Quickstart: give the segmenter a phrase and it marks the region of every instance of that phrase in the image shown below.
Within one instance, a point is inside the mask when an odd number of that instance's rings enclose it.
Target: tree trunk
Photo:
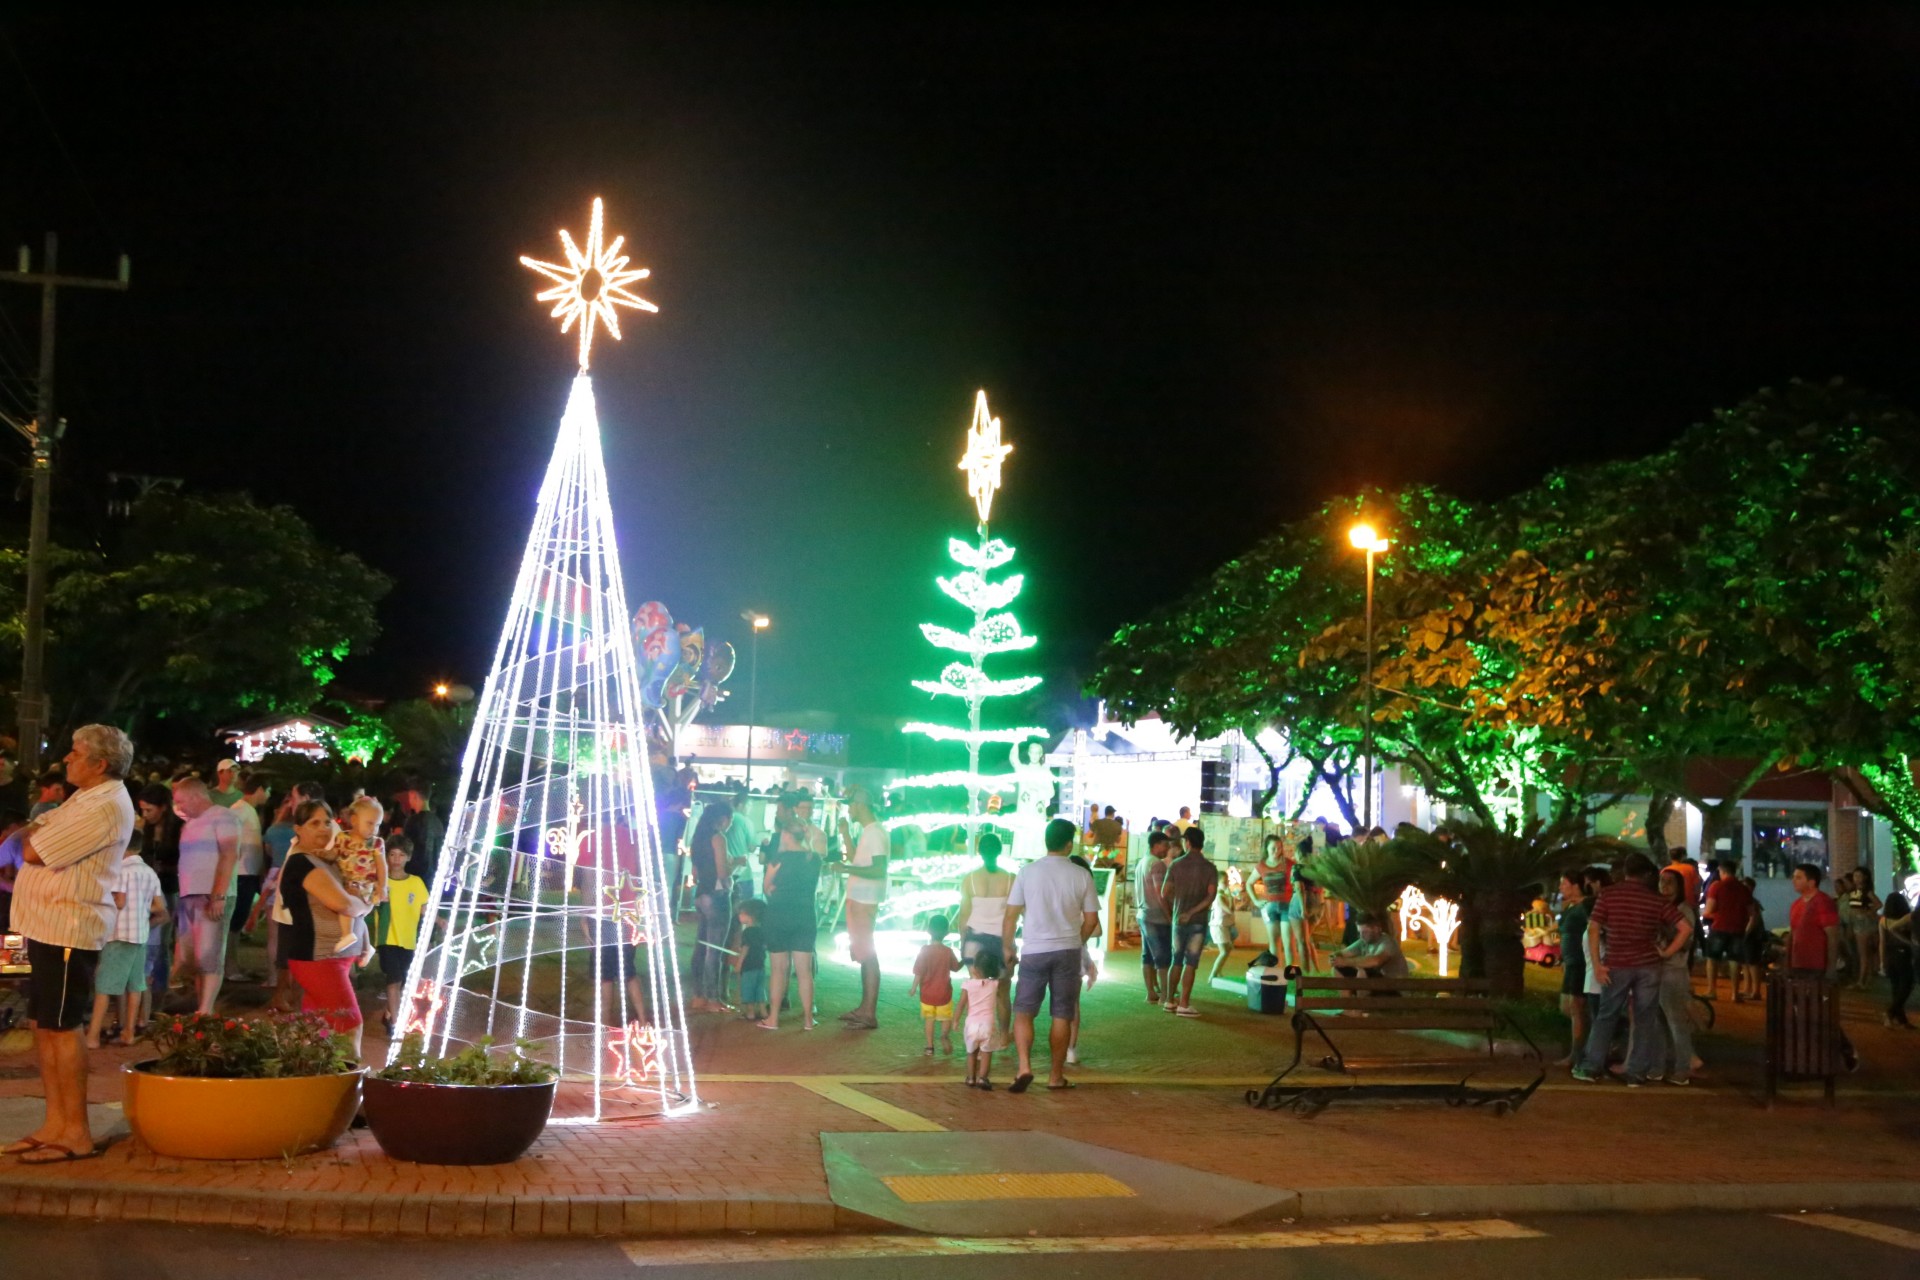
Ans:
[[[1488,978],[1494,998],[1509,999],[1521,997],[1524,989],[1525,958],[1515,897],[1504,894],[1474,894],[1463,907],[1460,934],[1461,976]]]
[[[1648,848],[1657,866],[1664,865],[1668,860],[1668,844],[1666,836],[1666,826],[1680,798],[1671,792],[1655,791],[1649,798],[1645,826]]]

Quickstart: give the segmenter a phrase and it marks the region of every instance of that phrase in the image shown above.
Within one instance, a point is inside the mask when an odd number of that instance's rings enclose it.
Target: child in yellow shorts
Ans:
[[[933,1056],[936,1025],[940,1031],[945,1054],[952,1054],[953,992],[952,973],[960,968],[960,960],[944,942],[950,926],[946,916],[936,915],[928,921],[929,941],[915,960],[913,985],[909,995],[918,994],[925,1028],[925,1056]]]

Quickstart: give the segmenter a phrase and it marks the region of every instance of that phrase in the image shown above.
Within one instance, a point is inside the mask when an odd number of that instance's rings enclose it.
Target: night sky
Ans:
[[[1556,465],[1644,451],[1763,384],[1840,375],[1919,404],[1920,20],[1894,6],[1807,17],[1368,17],[1013,17],[798,8],[628,6],[535,17],[527,8],[202,17],[15,16],[0,22],[0,247],[60,231],[63,268],[104,275],[131,252],[133,291],[62,299],[60,410],[72,422],[56,516],[63,530],[99,524],[105,471],[142,471],[285,503],[397,581],[375,651],[350,663],[344,683],[369,695],[412,696],[434,678],[483,679],[571,372],[573,346],[549,322],[517,255],[558,256],[557,228],[583,232],[590,198],[602,194],[661,308],[595,348],[596,381],[631,604],[651,597],[744,649],[743,607],[774,616],[761,653],[761,708],[893,717],[925,710],[906,682],[940,666],[914,625],[957,615],[932,588],[947,536],[972,527],[958,459],[975,387],[986,387],[1014,445],[994,521],[1030,576],[1023,611],[1056,698],[1070,700],[1099,641],[1290,518],[1358,485],[1428,480],[1475,498],[1511,491]],[[0,409],[30,401],[37,294],[0,289]]]

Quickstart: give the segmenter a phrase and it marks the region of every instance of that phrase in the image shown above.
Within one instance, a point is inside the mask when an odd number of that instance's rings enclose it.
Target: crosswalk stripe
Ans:
[[[922,1236],[819,1236],[763,1239],[707,1238],[624,1241],[621,1247],[634,1266],[647,1267],[894,1258],[1081,1253],[1246,1251],[1369,1245],[1396,1245],[1541,1238],[1545,1233],[1501,1219],[1473,1221],[1393,1222],[1275,1231],[1157,1236],[964,1239]]]
[[[1853,1235],[1909,1250],[1920,1251],[1920,1233],[1865,1220],[1824,1213],[1775,1214],[1780,1220],[1832,1230]]]

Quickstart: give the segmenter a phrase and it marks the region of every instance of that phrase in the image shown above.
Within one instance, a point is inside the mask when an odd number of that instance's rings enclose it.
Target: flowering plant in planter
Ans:
[[[161,1056],[148,1068],[153,1074],[180,1077],[243,1079],[320,1076],[343,1073],[352,1067],[351,1043],[336,1035],[325,1019],[315,1014],[290,1012],[227,1017],[202,1014],[155,1018],[148,1035]]]

